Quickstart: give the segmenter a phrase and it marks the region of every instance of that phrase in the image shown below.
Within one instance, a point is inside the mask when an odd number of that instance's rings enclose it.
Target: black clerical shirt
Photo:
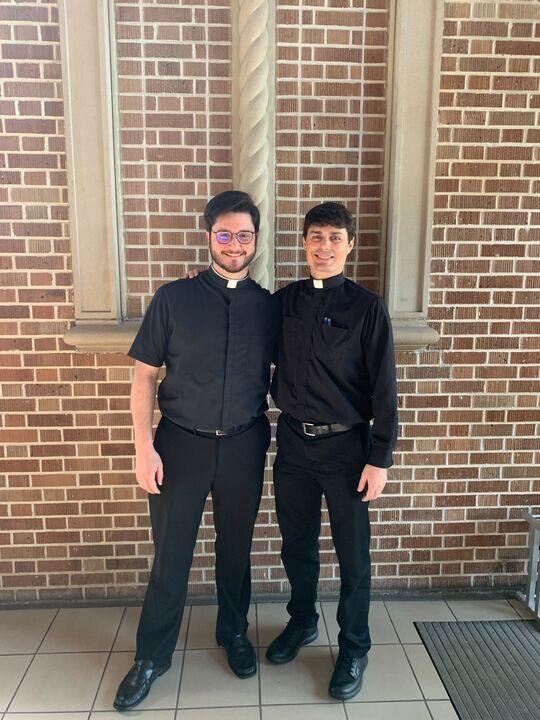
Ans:
[[[392,328],[383,298],[340,275],[320,281],[309,279],[291,283],[274,294],[281,301],[282,331],[278,346],[275,371],[272,382],[271,393],[277,407],[299,421],[318,423],[338,423],[351,425],[374,420],[372,428],[373,443],[367,463],[379,467],[391,467],[392,452],[397,440],[397,405],[396,376]]]
[[[229,281],[210,268],[193,279],[179,279],[165,284],[156,291],[147,309],[139,330],[127,354],[131,357],[159,368],[165,361],[166,373],[158,388],[158,403],[161,413],[174,422],[187,428],[210,429],[226,429],[247,423],[269,409],[266,400],[270,378],[270,364],[279,322],[279,305],[271,294],[248,277],[239,281]]]

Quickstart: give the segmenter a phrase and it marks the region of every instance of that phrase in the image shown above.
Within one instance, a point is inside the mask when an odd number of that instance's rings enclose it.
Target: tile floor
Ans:
[[[236,679],[227,666],[224,651],[214,646],[215,605],[196,605],[186,608],[172,667],[167,674],[156,680],[148,697],[126,717],[147,720],[336,720],[456,720],[457,716],[415,629],[414,620],[518,619],[529,616],[517,600],[425,600],[421,601],[373,601],[370,618],[373,644],[361,694],[346,703],[335,702],[326,693],[337,650],[336,602],[320,602],[319,640],[302,650],[293,662],[282,667],[269,664],[264,657],[264,649],[285,624],[287,617],[284,603],[257,603],[251,607],[249,636],[259,652],[260,672],[248,680]],[[134,641],[140,608],[104,607],[99,608],[0,610],[0,720],[110,720],[121,716],[111,707],[117,685],[133,661]]]

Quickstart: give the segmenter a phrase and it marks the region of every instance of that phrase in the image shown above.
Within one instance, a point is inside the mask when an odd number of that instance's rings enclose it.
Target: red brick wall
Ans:
[[[402,483],[402,489],[417,493],[402,519],[414,521],[410,545],[415,548],[412,569],[424,585],[431,574],[433,586],[518,584],[523,571],[527,539],[518,516],[521,508],[540,503],[538,464],[538,349],[538,255],[539,225],[538,142],[540,5],[534,2],[454,2],[445,4],[445,13],[435,190],[429,317],[442,336],[435,350],[401,357],[401,392],[415,394],[403,398],[400,466],[414,468],[413,476]]]
[[[526,554],[525,528],[518,516],[521,508],[540,504],[538,468],[537,300],[538,290],[538,58],[540,5],[522,1],[507,3],[446,2],[428,321],[442,334],[437,345],[424,352],[398,354],[401,432],[387,493],[372,508],[375,588],[512,585],[522,581]],[[56,2],[0,3],[0,212],[2,277],[0,379],[0,601],[83,599],[141,595],[147,577],[151,548],[145,497],[135,486],[129,395],[132,362],[120,355],[73,352],[61,339],[74,317],[63,129],[60,51]],[[230,18],[227,3],[117,2],[118,67],[128,315],[138,316],[159,283],[183,274],[185,266],[207,262],[199,232],[199,215],[208,196],[231,185],[230,126]],[[360,244],[347,273],[379,293],[378,268],[383,251],[381,206],[385,141],[388,1],[373,0],[338,3],[303,2],[301,6],[277,3],[276,276],[281,281],[303,274],[297,231],[308,206],[325,198],[345,201],[360,221]],[[254,545],[254,575],[258,591],[284,590],[269,473]],[[196,550],[191,587],[195,593],[213,592],[213,529],[208,505]],[[323,527],[321,590],[336,589],[338,573],[326,522]]]
[[[379,269],[382,251],[381,243],[387,72],[389,14],[386,0],[356,0],[325,5],[315,0],[300,3],[278,3],[277,20],[276,119],[276,277],[279,286],[304,275],[303,252],[299,246],[304,214],[315,204],[325,200],[345,202],[356,219],[359,230],[358,247],[351,255],[346,274],[375,291],[379,291]]]
[[[148,301],[162,281],[184,275],[186,268],[199,263],[207,264],[206,241],[200,230],[200,216],[209,197],[231,186],[231,143],[230,2],[157,3],[134,0],[116,0],[116,15],[122,176],[123,180],[126,271],[129,316],[140,317]]]

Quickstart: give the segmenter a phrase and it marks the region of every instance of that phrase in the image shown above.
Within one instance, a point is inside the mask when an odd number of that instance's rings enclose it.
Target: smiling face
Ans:
[[[343,271],[347,257],[353,249],[354,239],[349,240],[346,228],[339,228],[329,225],[310,225],[302,243],[306,251],[306,258],[312,277],[316,279],[325,279],[337,275]]]
[[[206,234],[213,263],[221,274],[233,279],[245,275],[245,269],[253,259],[256,249],[255,235],[249,244],[240,244],[234,235],[228,244],[220,244],[215,237],[217,232],[227,231],[233,233],[244,231],[255,232],[255,228],[250,214],[241,212],[228,212],[218,216],[213,224],[211,232]]]

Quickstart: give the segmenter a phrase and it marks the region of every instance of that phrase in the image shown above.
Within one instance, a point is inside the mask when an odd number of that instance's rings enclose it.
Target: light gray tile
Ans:
[[[415,675],[419,683],[425,698],[436,700],[448,699],[448,695],[427,651],[423,645],[414,644],[404,646],[405,651],[413,669]]]
[[[509,602],[513,608],[520,616],[523,619],[531,620],[536,618],[535,613],[527,607],[525,603],[518,599],[510,599]]]
[[[135,652],[136,646],[136,635],[142,607],[127,607],[125,612],[113,647],[113,651],[130,651]],[[184,611],[180,630],[175,649],[184,649],[186,632],[189,616],[190,606],[186,606]]]
[[[286,705],[262,706],[262,720],[282,720],[285,718],[288,720],[345,720],[346,718],[344,707],[341,703],[337,704],[325,704],[317,705],[313,704],[301,705]]]
[[[360,693],[348,702],[368,702],[422,700],[422,694],[411,669],[404,651],[400,645],[378,645],[372,647],[368,656],[369,660],[368,665],[364,673],[363,685]]]
[[[370,634],[373,645],[378,644],[397,644],[399,641],[383,601],[374,601],[370,603],[369,622]],[[336,645],[338,641],[339,626],[336,619],[338,602],[323,602],[321,603],[329,635],[331,644]]]
[[[34,653],[37,649],[49,627],[57,611],[56,609],[27,609],[23,610],[0,610],[0,653],[4,654],[25,653]]]
[[[340,629],[336,618],[338,605],[338,601],[323,601],[321,604],[325,622],[328,629],[329,641],[332,645],[337,645],[338,641],[338,635]]]
[[[258,705],[253,707],[210,708],[198,709],[182,709],[177,711],[176,720],[259,720],[260,717]]]
[[[177,651],[173,655],[171,667],[166,673],[155,680],[147,697],[137,706],[138,710],[174,709],[176,704],[182,659],[182,652]],[[112,710],[112,705],[119,685],[133,663],[133,657],[131,652],[113,652],[110,657],[99,690],[94,706],[91,710]]]
[[[32,655],[10,655],[0,656],[0,713],[6,710],[22,678],[32,659]]]
[[[36,655],[21,684],[10,707],[10,712],[41,712],[90,710],[107,658],[107,653],[62,653],[58,654],[41,654]]]
[[[78,713],[63,713],[60,715],[56,712],[51,713],[6,713],[4,716],[4,720],[76,720],[87,720],[88,716],[88,712]]]
[[[459,621],[474,621],[520,620],[520,616],[514,609],[506,599],[497,599],[495,600],[457,600],[448,601],[448,606],[452,612]]]
[[[186,649],[212,649],[216,648],[215,630],[216,626],[217,610],[217,605],[194,605],[191,610]],[[254,604],[250,608],[248,614],[248,637],[253,644],[256,645],[256,619],[255,608]]]
[[[384,602],[380,601],[371,602],[369,617],[370,633],[373,645],[384,644],[394,644],[400,642],[392,623]]]
[[[123,612],[123,607],[95,607],[91,608],[75,608],[61,609],[55,618],[39,650],[40,653],[96,651],[110,650]]]
[[[261,661],[261,696],[263,705],[307,703],[322,703],[335,702],[328,694],[327,690],[330,678],[333,671],[333,662],[329,646],[312,647],[308,646],[301,649],[298,655],[292,662],[282,665],[274,665],[265,659]]]
[[[227,707],[259,705],[259,697],[258,680],[257,675],[247,679],[237,678],[227,664],[226,654],[223,649],[209,649],[205,650],[186,650],[178,707],[182,708]]]
[[[414,621],[450,621],[455,620],[454,616],[444,601],[430,600],[425,601],[386,601],[386,606],[392,621],[398,634],[400,642],[405,643],[421,643],[421,640],[413,624]]]
[[[427,703],[433,719],[434,720],[460,720],[454,709],[450,701],[430,701]]]
[[[412,702],[388,702],[347,704],[347,713],[349,720],[432,720],[425,702],[414,701]]]
[[[130,710],[128,714],[129,720],[175,720],[175,710],[140,710],[138,705],[136,709]],[[115,710],[110,712],[92,712],[90,716],[90,720],[119,720],[122,714]],[[55,718],[55,720],[64,720],[64,716]]]
[[[283,630],[290,619],[286,609],[286,603],[280,602],[274,603],[269,602],[265,603],[257,603],[258,632],[259,636],[259,645],[262,647],[268,647],[275,638]],[[314,646],[323,645],[328,645],[329,641],[325,626],[320,603],[317,603],[317,611],[320,616],[318,624],[318,638],[310,645]]]

